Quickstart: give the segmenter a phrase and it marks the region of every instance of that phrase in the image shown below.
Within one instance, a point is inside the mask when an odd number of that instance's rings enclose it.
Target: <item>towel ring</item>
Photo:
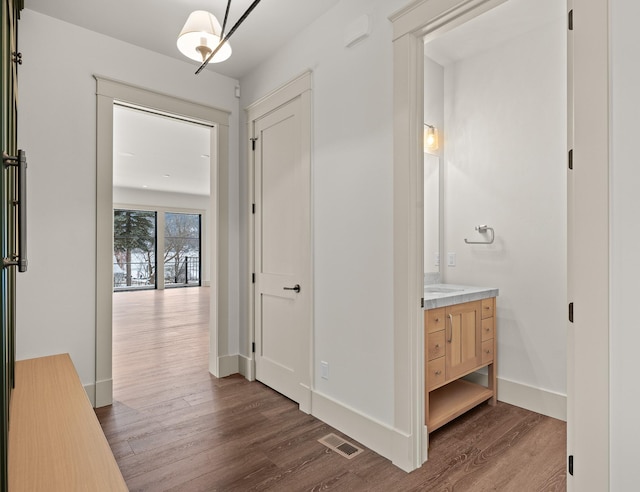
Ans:
[[[494,229],[486,225],[480,225],[475,227],[475,230],[480,233],[484,233],[488,231],[490,232],[490,239],[487,241],[470,241],[465,238],[464,240],[466,244],[493,244],[495,237]]]

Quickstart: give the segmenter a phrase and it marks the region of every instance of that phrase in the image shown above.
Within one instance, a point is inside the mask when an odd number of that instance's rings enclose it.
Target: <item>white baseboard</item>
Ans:
[[[390,460],[397,466],[406,471],[410,471],[414,469],[406,458],[410,455],[407,451],[410,446],[410,441],[409,437],[382,423],[325,395],[314,391],[312,395],[311,414],[317,418],[347,435],[382,456]]]
[[[91,404],[95,409],[96,407],[96,385],[94,384],[89,384],[87,385],[83,385],[83,387]]]
[[[567,399],[565,395],[519,383],[507,379],[497,378],[497,382],[498,392],[497,396],[498,400],[507,403],[551,417],[561,420],[566,421],[567,417]],[[477,383],[487,385],[487,376],[480,373],[473,373],[464,378]]]
[[[253,359],[240,354],[238,355],[239,361],[239,373],[243,376],[249,381],[255,380],[254,367]]]
[[[93,398],[89,396],[90,401],[95,408],[111,405],[113,401],[113,379],[109,379],[107,380],[97,381],[95,385],[91,385],[85,386],[85,389],[89,395],[89,391],[93,391]],[[94,388],[88,388],[92,386]]]
[[[218,366],[219,372],[218,377],[222,378],[239,372],[239,354],[231,355],[220,356],[218,359]]]

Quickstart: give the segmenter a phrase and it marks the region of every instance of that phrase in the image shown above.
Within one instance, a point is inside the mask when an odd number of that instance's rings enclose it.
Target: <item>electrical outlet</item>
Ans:
[[[434,258],[434,264],[435,266],[439,266],[440,264],[440,257],[439,253],[435,253]]]
[[[447,256],[447,264],[449,267],[453,267],[456,266],[456,253],[450,252]]]
[[[329,379],[329,366],[328,362],[323,361],[322,360],[320,364],[321,374],[321,378],[327,380]]]

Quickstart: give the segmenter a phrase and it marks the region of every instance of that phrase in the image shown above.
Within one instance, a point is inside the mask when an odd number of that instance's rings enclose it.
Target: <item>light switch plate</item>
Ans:
[[[456,265],[456,253],[450,252],[447,256],[447,265],[450,267],[452,267]]]

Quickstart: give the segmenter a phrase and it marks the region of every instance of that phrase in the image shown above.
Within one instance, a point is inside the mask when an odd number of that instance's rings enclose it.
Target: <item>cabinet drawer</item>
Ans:
[[[494,340],[490,339],[482,342],[482,365],[493,361],[494,357]]]
[[[435,309],[432,309],[425,311],[425,325],[427,333],[430,333],[446,329],[445,328],[445,308],[439,308]]]
[[[482,299],[482,311],[481,318],[483,319],[491,317],[495,316],[494,315],[495,298],[490,298],[486,299]]]
[[[429,391],[435,387],[441,385],[445,380],[445,357],[440,357],[440,358],[429,361],[427,367],[427,373],[426,378],[427,390]]]
[[[495,327],[495,317],[487,318],[482,320],[482,333],[481,340],[483,341],[495,338],[494,337]]]
[[[427,352],[428,360],[432,360],[441,357],[445,355],[445,330],[431,333],[427,334]]]

